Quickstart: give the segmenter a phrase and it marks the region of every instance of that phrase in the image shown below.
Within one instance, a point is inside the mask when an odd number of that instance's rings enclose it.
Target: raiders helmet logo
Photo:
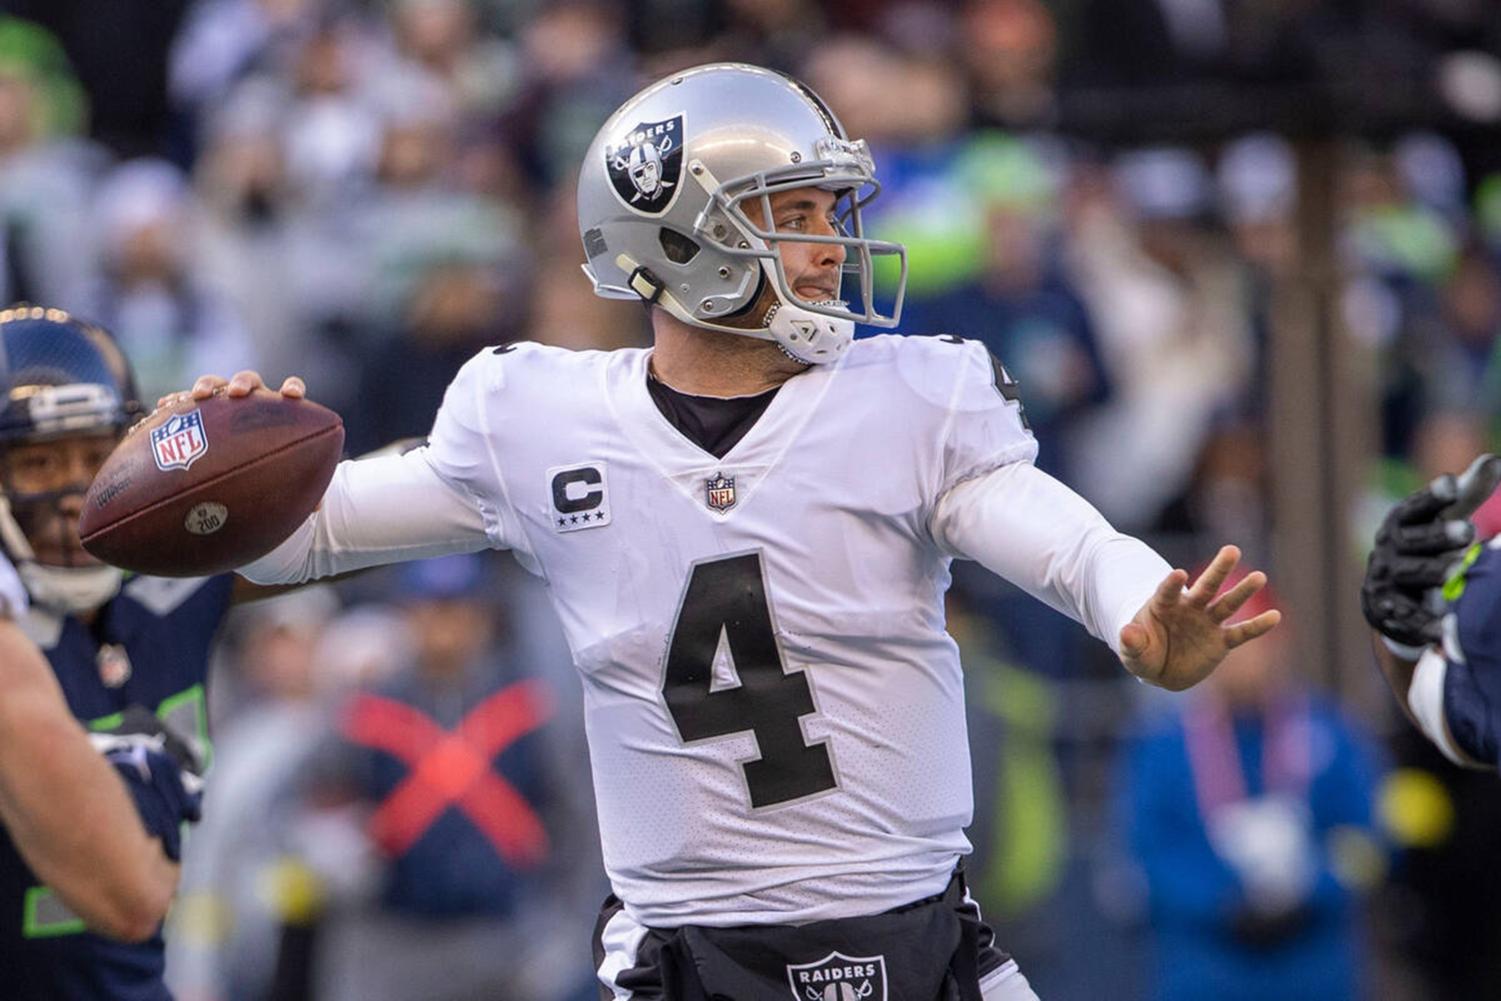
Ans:
[[[605,145],[606,169],[616,194],[632,210],[648,215],[659,215],[667,211],[675,199],[682,173],[683,115],[679,114],[667,120],[639,123],[618,141]]]

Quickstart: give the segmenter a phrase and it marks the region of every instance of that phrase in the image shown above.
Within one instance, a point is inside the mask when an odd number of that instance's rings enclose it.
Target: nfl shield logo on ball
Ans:
[[[795,1001],[887,1001],[887,983],[884,956],[864,957],[850,957],[836,951],[818,962],[797,965],[787,964],[787,972]]]
[[[726,477],[721,474],[716,474],[708,479],[706,483],[706,501],[709,508],[718,512],[725,512],[736,504],[735,478],[731,477]]]
[[[172,416],[161,426],[150,432],[154,460],[159,469],[166,471],[174,469],[188,469],[193,462],[207,452],[208,448],[201,412],[197,408],[186,413]]]

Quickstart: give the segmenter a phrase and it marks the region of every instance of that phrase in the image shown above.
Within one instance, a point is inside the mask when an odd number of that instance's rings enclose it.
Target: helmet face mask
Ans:
[[[95,560],[81,548],[76,531],[83,498],[96,472],[140,412],[128,363],[109,335],[58,310],[22,305],[0,311],[0,489],[0,540],[36,604],[62,613],[86,611],[105,603],[118,589],[122,572]]]
[[[879,195],[881,187],[874,174],[874,163],[865,140],[851,141],[825,137],[814,143],[819,159],[723,182],[713,192],[703,220],[716,213],[731,220],[744,238],[722,245],[725,253],[764,260],[783,301],[814,314],[882,326],[894,326],[899,320],[906,282],[907,264],[903,245],[865,238],[861,209]],[[846,259],[841,271],[858,282],[863,311],[854,313],[844,299],[812,300],[799,297],[789,283],[779,247],[784,243],[837,245],[845,248]],[[835,192],[836,235],[778,232],[773,228],[773,195],[811,187]],[[874,257],[885,255],[897,257],[901,274],[891,315],[881,314],[875,304]],[[745,211],[745,204],[754,200],[764,224],[759,226]]]
[[[685,71],[648,87],[611,116],[594,140],[579,179],[579,222],[588,261],[583,267],[599,296],[645,300],[693,326],[777,342],[792,357],[811,364],[836,359],[852,339],[856,321],[889,328],[898,323],[906,277],[905,248],[868,238],[860,211],[880,190],[867,144],[847,138],[829,109],[806,87],[783,75],[744,64],[712,64]],[[787,244],[838,244],[844,255],[842,273],[856,282],[862,307],[854,310],[839,294],[811,299],[797,294],[782,257]],[[771,217],[772,198],[784,192],[811,188],[835,194],[837,223],[831,233],[778,232]],[[896,256],[900,274],[889,316],[875,307],[875,258]]]
[[[96,566],[100,562],[82,548],[76,529],[83,499],[94,476],[122,437],[119,431],[107,430],[46,440],[12,442],[0,450],[0,490],[5,497],[10,517],[14,519],[29,549],[31,557],[38,565],[71,568]]]

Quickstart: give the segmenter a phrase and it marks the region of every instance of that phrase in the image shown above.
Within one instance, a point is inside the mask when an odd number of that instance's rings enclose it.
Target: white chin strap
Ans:
[[[59,567],[41,564],[36,561],[34,551],[12,515],[8,499],[0,495],[0,539],[12,559],[33,604],[64,614],[88,611],[103,605],[117,594],[123,581],[123,571],[105,564],[85,567]]]
[[[771,311],[766,333],[789,355],[798,361],[810,364],[821,364],[831,362],[839,358],[849,346],[854,337],[854,320],[816,314],[801,307],[781,302]]]
[[[67,568],[48,566],[27,560],[19,566],[18,572],[34,604],[61,613],[68,614],[93,610],[103,605],[117,594],[123,581],[123,572],[112,566],[102,565],[80,568]]]

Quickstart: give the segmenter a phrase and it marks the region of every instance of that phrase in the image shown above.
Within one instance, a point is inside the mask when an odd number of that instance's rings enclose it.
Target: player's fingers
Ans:
[[[1241,554],[1238,548],[1232,545],[1226,545],[1221,548],[1204,571],[1189,589],[1188,597],[1189,601],[1199,607],[1206,607],[1213,598],[1238,562]]]
[[[253,370],[241,370],[230,379],[228,384],[227,395],[231,397],[242,397],[248,395],[256,389],[264,387],[264,382],[259,373]]]
[[[1468,518],[1490,497],[1501,483],[1501,457],[1486,453],[1477,457],[1464,472],[1456,478],[1456,501],[1443,513],[1450,518]]]
[[[1455,501],[1458,495],[1456,478],[1448,473],[1436,478],[1425,488],[1403,499],[1394,509],[1391,516],[1395,525],[1411,525],[1429,521],[1442,510]]]
[[[1145,653],[1149,640],[1147,630],[1138,623],[1132,622],[1126,624],[1121,630],[1119,637],[1121,654],[1126,657],[1136,658]]]
[[[1447,579],[1455,561],[1445,554],[1433,557],[1401,556],[1393,558],[1388,565],[1387,574],[1392,583],[1400,587],[1418,590],[1441,586]]]
[[[1261,613],[1251,619],[1226,628],[1224,632],[1227,646],[1233,649],[1269,632],[1280,622],[1281,614],[1279,610],[1273,609]]]
[[[1470,544],[1474,536],[1474,527],[1470,522],[1461,520],[1448,520],[1398,528],[1394,531],[1391,543],[1396,552],[1412,556],[1434,555],[1451,550],[1462,549]]]
[[[213,395],[215,391],[227,384],[227,380],[220,376],[212,375],[204,375],[197,379],[189,392],[190,398],[197,400],[205,399]],[[163,398],[159,405],[164,405],[172,400],[173,394]]]
[[[1176,605],[1182,598],[1184,586],[1188,579],[1187,571],[1180,569],[1174,569],[1163,580],[1159,585],[1152,599],[1153,606],[1160,608],[1167,608]]]
[[[285,397],[296,399],[305,398],[306,392],[305,382],[298,376],[289,376],[283,382],[280,388],[280,394]]]
[[[1398,591],[1390,591],[1375,601],[1374,610],[1379,621],[1377,627],[1383,634],[1393,636],[1405,636],[1420,635],[1430,642],[1440,642],[1442,638],[1442,620],[1424,605],[1422,598],[1416,598]]]
[[[1253,571],[1213,602],[1207,610],[1214,622],[1223,623],[1236,613],[1250,597],[1262,589],[1266,583],[1266,575],[1260,571]]]

